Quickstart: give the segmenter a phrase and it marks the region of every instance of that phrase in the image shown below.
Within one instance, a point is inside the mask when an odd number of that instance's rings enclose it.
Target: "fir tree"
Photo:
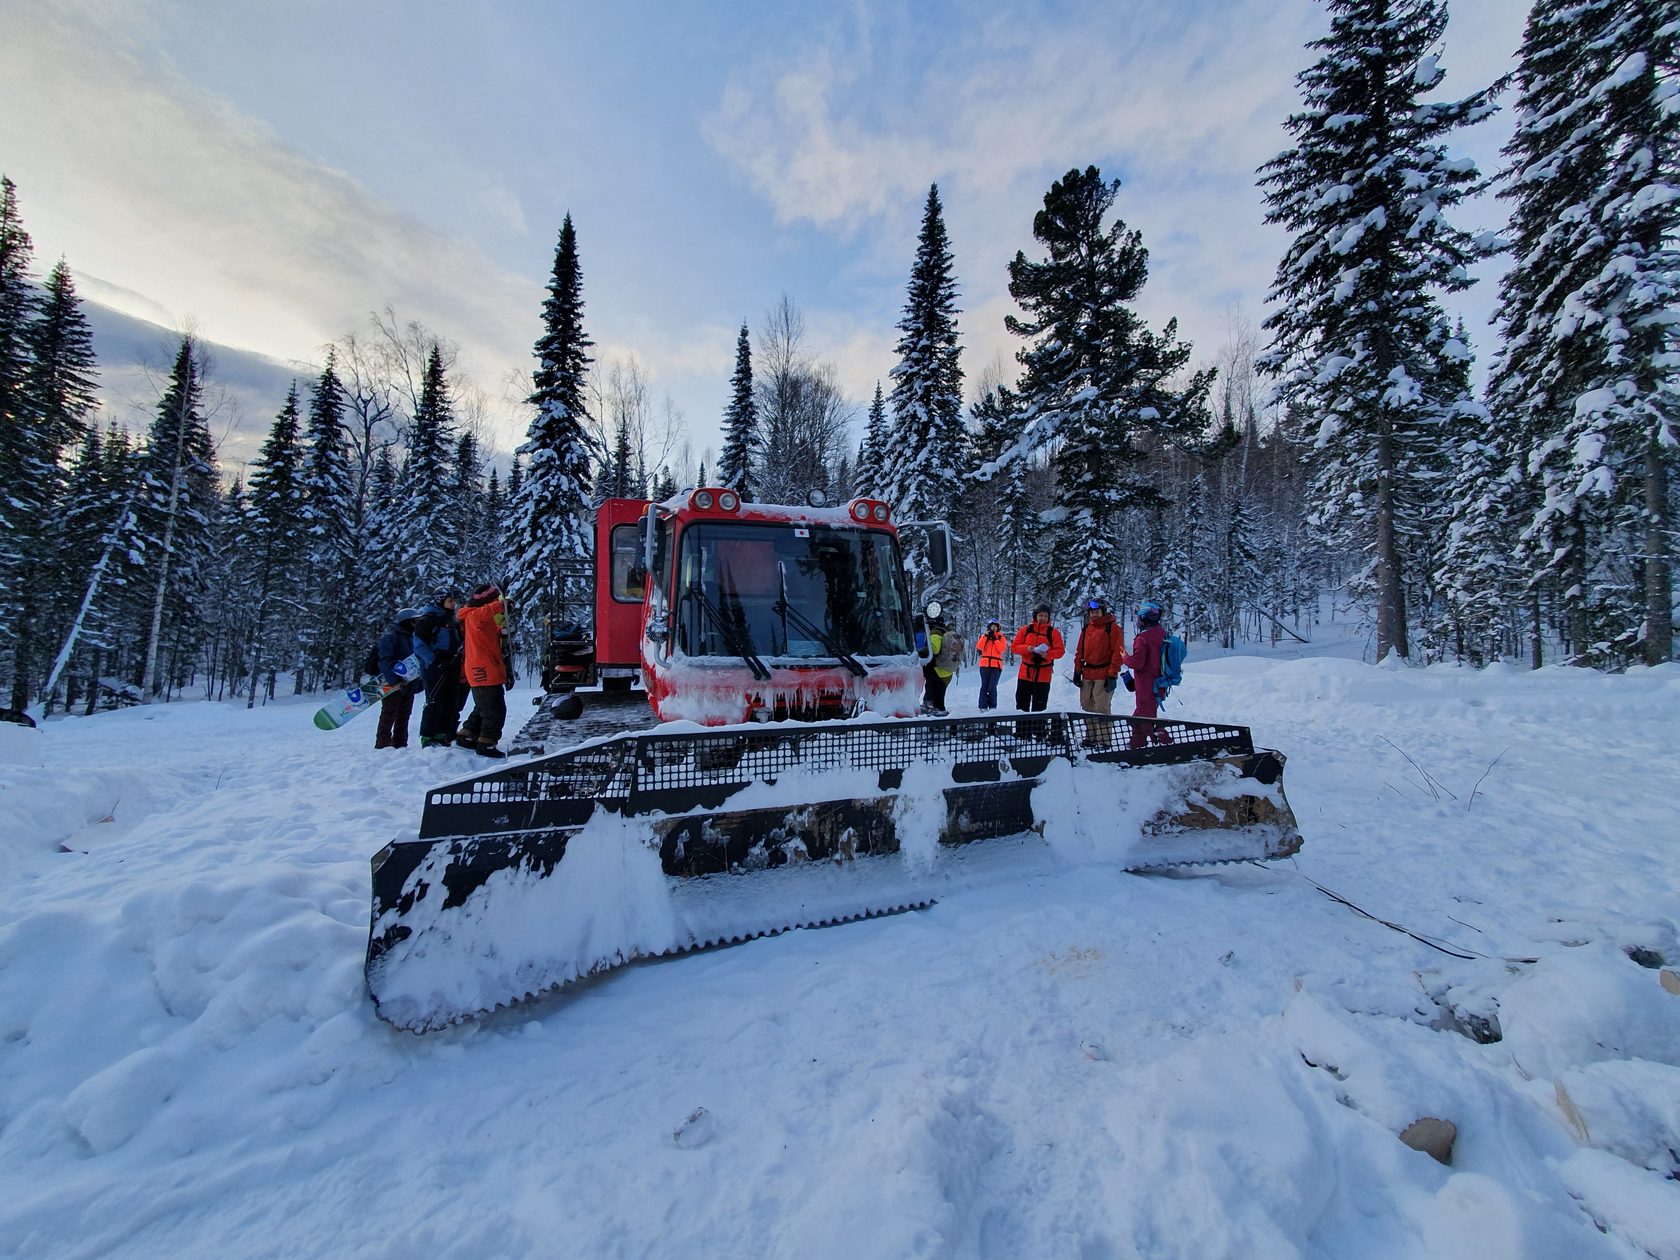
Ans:
[[[724,443],[717,467],[718,483],[737,490],[743,500],[751,499],[750,475],[753,453],[759,442],[756,404],[754,397],[752,358],[747,325],[743,323],[738,336],[735,368],[731,382],[731,397],[724,416]]]
[[[1491,110],[1485,92],[1448,104],[1422,101],[1444,78],[1435,53],[1447,20],[1444,0],[1329,0],[1331,33],[1311,43],[1322,57],[1297,77],[1305,107],[1286,122],[1297,143],[1262,168],[1269,222],[1282,224],[1293,236],[1268,299],[1276,308],[1266,322],[1274,339],[1261,365],[1278,375],[1281,399],[1322,418],[1313,459],[1319,525],[1332,542],[1371,557],[1368,583],[1376,602],[1376,657],[1409,655],[1404,535],[1415,532],[1429,497],[1415,474],[1437,461],[1442,414],[1463,400],[1440,398],[1433,386],[1444,377],[1440,355],[1449,342],[1438,295],[1468,288],[1466,269],[1483,251],[1444,217],[1479,181],[1471,164],[1446,152],[1445,137]]]
[[[1051,518],[1051,587],[1064,603],[1109,593],[1121,559],[1116,540],[1118,520],[1130,509],[1157,506],[1161,496],[1139,472],[1144,453],[1137,440],[1143,431],[1178,442],[1196,442],[1204,426],[1211,371],[1192,372],[1181,389],[1170,384],[1189,362],[1191,346],[1178,341],[1176,319],[1155,335],[1130,307],[1147,279],[1147,253],[1138,234],[1117,218],[1105,232],[1103,225],[1119,189],[1094,167],[1070,171],[1052,186],[1033,224],[1034,237],[1049,251],[1046,261],[1030,263],[1022,252],[1010,264],[1010,293],[1026,312],[1027,318],[1006,317],[1008,329],[1035,342],[1018,355],[1026,370],[1019,389],[1026,426],[1007,458],[1049,449],[1060,503]]]
[[[910,520],[944,519],[951,513],[966,460],[966,431],[962,423],[963,383],[957,331],[953,263],[936,184],[930,186],[904,310],[899,323],[898,362],[892,370],[895,385],[890,397],[894,423],[876,454],[880,466],[870,471],[883,477],[883,488],[902,518]],[[925,569],[926,560],[918,538],[906,560],[913,573]]]
[[[588,489],[594,448],[588,433],[585,388],[591,342],[584,332],[581,272],[574,229],[569,214],[563,221],[543,315],[544,332],[534,347],[538,362],[530,402],[536,409],[525,442],[516,453],[527,461],[511,514],[513,538],[509,584],[512,599],[527,606],[540,606],[559,585],[553,566],[559,561],[588,555],[591,549]]]

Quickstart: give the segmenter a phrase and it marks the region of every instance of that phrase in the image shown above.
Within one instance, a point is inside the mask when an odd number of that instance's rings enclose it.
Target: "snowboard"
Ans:
[[[417,656],[411,655],[393,665],[392,670],[403,680],[397,684],[388,684],[379,676],[365,677],[361,684],[349,688],[342,693],[339,701],[324,706],[315,713],[313,721],[316,727],[323,730],[335,730],[344,725],[361,712],[379,703],[387,696],[398,690],[414,686],[421,678],[423,667]]]

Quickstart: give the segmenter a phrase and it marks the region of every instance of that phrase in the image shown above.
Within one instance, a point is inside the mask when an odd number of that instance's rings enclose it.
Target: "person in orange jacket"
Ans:
[[[457,613],[464,641],[463,669],[474,701],[474,709],[457,735],[457,745],[471,748],[481,756],[502,759],[506,754],[497,747],[506,721],[505,689],[512,686],[513,672],[508,660],[505,631],[506,613],[499,588],[493,583],[488,583],[472,594]]]
[[[1049,606],[1040,604],[1035,610],[1032,622],[1020,628],[1013,640],[1012,650],[1020,662],[1016,694],[1016,706],[1019,711],[1044,711],[1047,706],[1050,687],[1054,674],[1054,662],[1065,654],[1065,646],[1061,633],[1050,623],[1051,611]]]
[[[1080,704],[1083,711],[1105,714],[1111,713],[1112,700],[1126,652],[1123,628],[1110,610],[1106,598],[1095,597],[1087,601],[1086,620],[1076,644],[1074,678],[1080,689]]]
[[[1009,651],[1010,640],[1001,633],[1001,622],[995,619],[988,623],[985,633],[978,637],[975,644],[978,660],[981,685],[978,707],[981,711],[993,710],[998,707],[998,685],[1002,670],[1005,654]]]

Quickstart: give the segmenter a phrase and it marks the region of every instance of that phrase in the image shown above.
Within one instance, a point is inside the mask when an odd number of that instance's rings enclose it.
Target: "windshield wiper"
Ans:
[[[703,611],[710,619],[729,650],[746,662],[755,680],[767,682],[771,677],[770,670],[754,652],[749,631],[747,642],[744,646],[722,614],[703,591],[696,587],[689,589],[686,595],[697,600]]]
[[[852,674],[859,677],[865,676],[869,671],[858,659],[840,649],[834,641],[830,632],[819,626],[789,603],[786,591],[785,567],[778,561],[781,580],[781,593],[771,610],[786,621],[791,620],[804,633],[813,637]]]

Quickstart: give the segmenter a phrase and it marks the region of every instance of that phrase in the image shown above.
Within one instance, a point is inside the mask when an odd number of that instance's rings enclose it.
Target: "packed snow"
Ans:
[[[973,883],[924,910],[628,967],[498,1015],[421,1038],[379,1022],[362,988],[370,855],[415,827],[425,788],[484,768],[455,750],[373,750],[371,717],[329,733],[309,725],[318,698],[260,708],[187,702],[49,722],[39,732],[0,729],[0,789],[9,880],[0,920],[0,1254],[26,1256],[695,1256],[1680,1257],[1680,977],[1680,827],[1680,665],[1627,672],[1375,668],[1347,660],[1193,656],[1164,714],[1241,722],[1290,757],[1284,783],[1306,841],[1295,860],[1135,876],[1105,857],[1135,839],[1137,819],[1104,807],[1096,777],[1064,783],[1067,806],[1044,840],[1021,841],[1019,876]],[[1399,1140],[1423,1116],[1457,1127],[1449,1166]],[[628,887],[647,877],[604,830],[590,869]],[[971,709],[977,680],[966,670],[950,690],[954,712]],[[1309,878],[1395,928],[1324,896]],[[567,951],[560,938],[509,945]]]

